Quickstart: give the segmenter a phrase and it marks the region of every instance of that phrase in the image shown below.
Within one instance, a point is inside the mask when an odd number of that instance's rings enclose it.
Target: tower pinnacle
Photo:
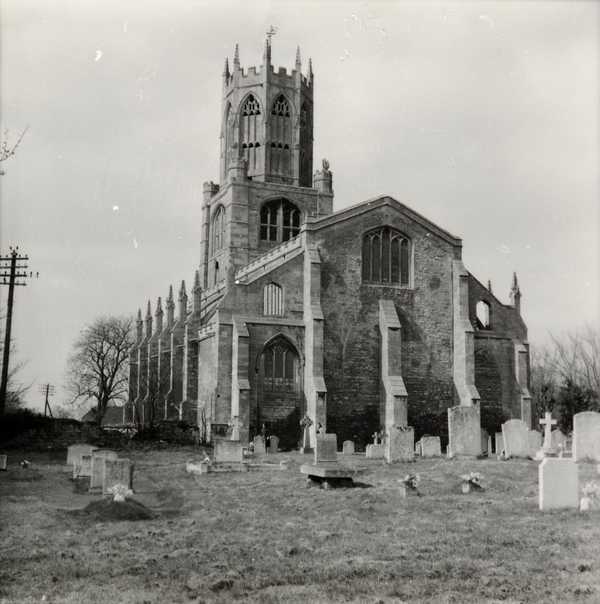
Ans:
[[[237,43],[236,43],[234,52],[234,56],[233,61],[234,69],[239,69],[240,65],[239,52],[239,47]]]
[[[296,59],[295,63],[296,67],[296,70],[299,71],[301,70],[301,58],[300,47],[298,44],[296,54]]]

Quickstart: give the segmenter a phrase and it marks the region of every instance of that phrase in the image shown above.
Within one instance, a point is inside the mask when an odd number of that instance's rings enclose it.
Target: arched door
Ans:
[[[279,437],[281,448],[295,448],[301,436],[301,429],[299,425],[303,400],[302,377],[302,369],[299,355],[291,343],[283,337],[279,337],[267,344],[259,357],[257,371],[258,375],[257,432],[264,423],[268,432]]]

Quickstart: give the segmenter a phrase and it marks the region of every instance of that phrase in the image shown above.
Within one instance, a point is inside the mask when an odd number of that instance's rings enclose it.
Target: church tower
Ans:
[[[223,76],[221,143],[221,183],[225,183],[229,176],[229,169],[236,160],[244,158],[249,179],[267,182],[275,182],[304,187],[312,187],[313,99],[313,88],[314,78],[310,61],[307,75],[303,76],[299,46],[296,55],[295,67],[289,74],[284,67],[275,71],[271,61],[271,36],[267,35],[262,64],[258,71],[255,66],[244,70],[240,65],[239,50],[236,44],[232,72],[226,58]]]
[[[200,276],[202,288],[206,290],[225,284],[228,276],[272,249],[298,236],[305,221],[332,213],[333,200],[332,177],[327,160],[323,160],[323,169],[313,173],[313,114],[314,77],[310,58],[306,72],[302,74],[302,60],[298,47],[293,69],[275,68],[271,61],[271,31],[266,37],[261,67],[241,68],[239,50],[236,44],[232,66],[226,58],[223,74],[221,123],[220,184],[204,182],[203,195]]]

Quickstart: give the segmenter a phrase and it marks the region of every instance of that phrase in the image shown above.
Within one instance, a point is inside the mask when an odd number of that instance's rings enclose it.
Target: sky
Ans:
[[[0,122],[11,143],[25,127],[29,128],[15,156],[2,164],[5,172],[0,178],[0,252],[18,244],[39,278],[16,290],[13,329],[17,361],[26,361],[20,379],[32,384],[26,400],[31,407],[44,408],[38,384],[56,384],[55,406],[64,403],[68,355],[81,329],[100,315],[131,314],[184,279],[189,283],[199,262],[201,183],[217,179],[223,63],[238,42],[242,66],[260,65],[266,30],[275,25],[272,56],[273,64],[293,68],[297,44],[301,49],[304,73],[311,56],[315,75],[314,158],[328,158],[334,178],[334,210],[383,194],[391,195],[463,240],[463,259],[468,269],[507,304],[512,272],[517,272],[522,293],[522,312],[532,345],[544,345],[549,336],[600,322],[600,169],[599,2],[268,2],[176,0],[2,0],[0,7]],[[0,288],[2,313],[8,287]]]

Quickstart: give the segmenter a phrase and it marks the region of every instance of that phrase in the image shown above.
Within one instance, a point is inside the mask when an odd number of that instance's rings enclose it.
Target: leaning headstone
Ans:
[[[540,432],[533,430],[529,430],[528,434],[529,444],[529,457],[535,457],[536,453],[541,449],[542,445],[542,436]]]
[[[253,438],[254,452],[255,456],[262,456],[266,454],[266,449],[264,437],[262,435],[258,435]]]
[[[518,457],[527,458],[531,456],[529,438],[529,429],[525,423],[519,419],[512,419],[502,424],[502,428],[505,456],[507,459],[511,457]]]
[[[421,454],[423,458],[437,457],[441,456],[441,444],[440,437],[436,436],[427,436],[421,438]]]
[[[448,449],[448,457],[463,456],[475,457],[481,454],[481,440],[480,411],[479,406],[456,406],[448,409],[448,434],[449,438]]]
[[[388,463],[414,461],[414,429],[411,427],[400,428],[392,427],[387,431],[384,449],[385,458]]]
[[[498,457],[499,456],[501,455],[504,449],[503,435],[502,432],[496,432],[495,435],[495,453]]]
[[[538,468],[539,492],[539,509],[543,511],[552,509],[569,508],[577,509],[579,504],[579,491],[578,466],[572,459],[547,457],[543,459]]]
[[[0,471],[6,471],[7,469],[7,455],[0,455]]]
[[[355,453],[355,446],[354,442],[350,440],[347,440],[343,442],[343,448],[342,453],[345,455],[351,455]]]
[[[109,493],[109,489],[117,485],[123,485],[129,489],[133,489],[133,465],[130,459],[119,459],[113,460],[109,459],[105,459],[104,464],[104,476],[102,488],[102,492],[105,497]]]
[[[220,463],[241,463],[243,460],[243,448],[241,442],[222,438],[218,438],[214,440],[214,454],[215,462]]]
[[[92,459],[92,454],[88,455],[81,455],[80,460],[80,464],[76,467],[78,467],[78,474],[73,478],[86,477],[91,477],[92,473],[91,471]]]
[[[384,458],[385,454],[384,445],[380,444],[369,444],[366,448],[365,457],[371,459],[379,459]]]
[[[268,452],[271,454],[278,453],[279,439],[276,435],[271,435],[269,438],[269,448]]]
[[[600,461],[600,413],[592,411],[578,413],[573,416],[573,442],[572,446],[573,458],[576,461],[588,460],[598,462]]]
[[[91,456],[91,468],[90,491],[94,491],[101,490],[102,488],[104,476],[104,463],[106,459],[114,460],[118,458],[118,454],[115,451],[98,449],[93,452]]]

